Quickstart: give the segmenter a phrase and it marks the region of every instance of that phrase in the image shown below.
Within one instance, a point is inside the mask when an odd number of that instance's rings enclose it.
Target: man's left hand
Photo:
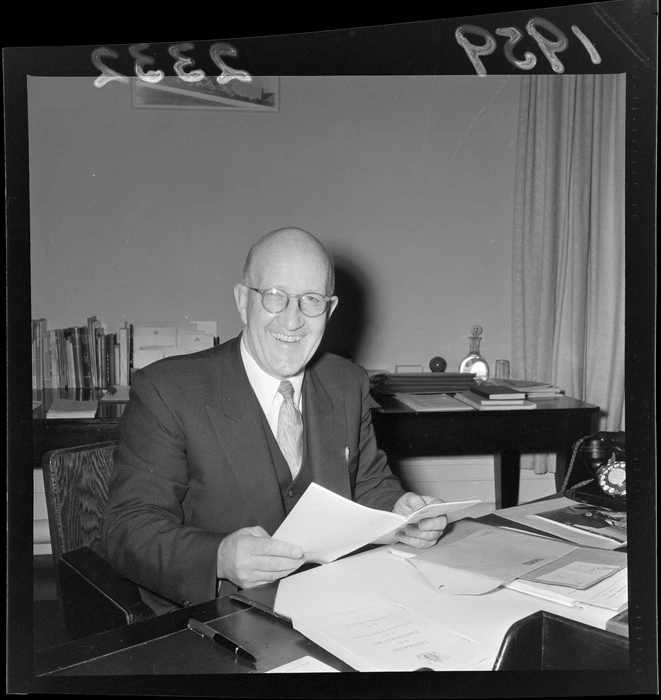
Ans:
[[[438,516],[433,518],[424,518],[417,523],[408,525],[402,530],[397,530],[395,541],[418,548],[427,548],[433,546],[441,536],[447,524],[447,516]],[[392,510],[396,513],[407,517],[416,510],[428,504],[443,502],[440,498],[419,495],[412,492],[407,492],[396,502]]]

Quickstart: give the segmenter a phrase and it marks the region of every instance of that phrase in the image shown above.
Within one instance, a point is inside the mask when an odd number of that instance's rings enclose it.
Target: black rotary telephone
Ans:
[[[563,489],[568,491],[567,495],[572,499],[620,511],[626,511],[626,480],[625,433],[601,431],[583,438],[575,444]]]

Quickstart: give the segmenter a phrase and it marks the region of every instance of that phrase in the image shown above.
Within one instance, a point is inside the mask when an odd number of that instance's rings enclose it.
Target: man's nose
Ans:
[[[299,307],[299,298],[291,297],[290,298],[287,305],[281,313],[281,322],[283,326],[289,330],[294,330],[301,327],[305,322],[305,318]]]

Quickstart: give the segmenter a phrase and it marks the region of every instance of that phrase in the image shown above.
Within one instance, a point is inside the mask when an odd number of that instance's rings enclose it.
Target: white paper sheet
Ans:
[[[418,510],[407,518],[394,513],[365,507],[341,496],[313,482],[274,534],[273,538],[295,544],[302,548],[307,562],[327,563],[395,531],[408,523],[414,523],[424,518],[433,517],[466,508],[479,502],[479,500],[448,502],[428,505]]]
[[[481,595],[497,589],[502,584],[500,580],[455,569],[416,558],[408,559],[411,565],[418,569],[433,589],[441,594],[452,595]]]
[[[293,627],[359,671],[415,671],[423,666],[436,671],[453,670],[491,670],[498,650],[462,636],[431,618],[419,614],[382,596],[349,599],[331,610],[310,609],[298,611],[292,618]]]
[[[485,527],[455,541],[440,540],[437,546],[423,552],[416,558],[431,564],[437,564],[494,580],[499,584],[508,582],[555,561],[577,549],[575,545],[555,540],[537,538],[507,530]],[[456,527],[456,531],[468,530],[472,523],[459,523]]]
[[[305,656],[266,672],[269,673],[305,673],[320,672],[324,673],[331,672],[338,672],[336,669],[310,656]]]

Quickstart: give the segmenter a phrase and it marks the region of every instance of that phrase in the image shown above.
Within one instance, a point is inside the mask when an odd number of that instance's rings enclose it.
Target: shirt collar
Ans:
[[[277,394],[281,380],[273,377],[264,371],[250,354],[245,343],[244,338],[242,334],[240,345],[241,356],[250,383],[264,412],[267,413]],[[301,394],[302,386],[305,370],[303,369],[297,374],[288,378],[294,389],[294,403],[300,407],[301,403]]]

